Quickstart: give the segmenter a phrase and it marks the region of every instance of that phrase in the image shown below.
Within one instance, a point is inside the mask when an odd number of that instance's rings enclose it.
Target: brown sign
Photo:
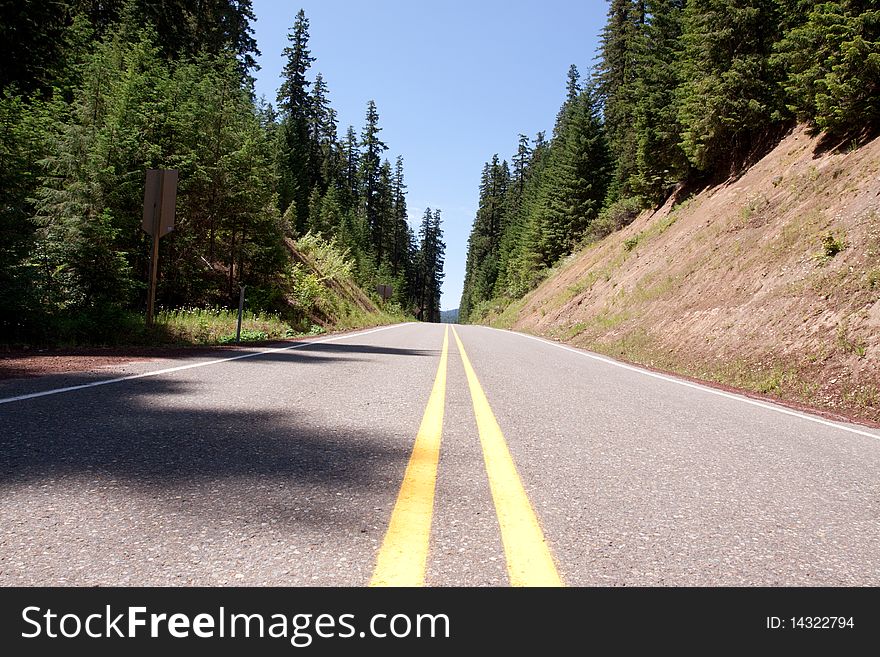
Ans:
[[[174,227],[174,220],[178,179],[178,170],[158,170],[152,169],[146,171],[146,178],[142,226],[143,230],[155,238],[163,236],[171,232]]]
[[[379,284],[376,288],[377,292],[381,297],[384,302],[390,299],[393,293],[393,289],[391,285]]]
[[[147,170],[146,174],[142,229],[152,237],[152,251],[150,267],[150,276],[147,309],[147,325],[152,325],[154,317],[155,303],[158,271],[159,243],[159,238],[173,231],[176,201],[178,170]]]

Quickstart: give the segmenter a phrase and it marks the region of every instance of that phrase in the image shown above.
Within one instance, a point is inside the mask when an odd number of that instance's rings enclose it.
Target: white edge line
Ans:
[[[409,325],[409,323],[400,323],[395,325],[384,326],[357,333],[340,335],[324,339],[298,343],[290,346],[274,348],[203,362],[195,363],[111,379],[107,379],[78,385],[52,389],[23,395],[5,398],[0,398],[0,404],[3,404],[78,390],[128,381],[223,363],[268,354],[292,350],[314,345],[332,342],[343,339],[363,336],[390,329]]]
[[[880,435],[835,422],[830,421],[775,405],[748,398],[744,396],[730,393],[707,386],[676,378],[624,363],[584,350],[578,349],[540,337],[511,330],[499,329],[492,327],[484,327],[529,339],[562,349],[591,359],[661,380],[737,401],[791,416],[807,420],[822,425],[875,439],[880,441]]]

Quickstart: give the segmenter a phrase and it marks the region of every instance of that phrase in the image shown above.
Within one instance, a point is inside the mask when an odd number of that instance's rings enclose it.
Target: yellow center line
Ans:
[[[435,489],[440,450],[445,399],[448,352],[448,325],[444,337],[438,370],[434,383],[384,540],[378,555],[370,586],[422,586],[424,582],[429,547]]]
[[[453,326],[453,332],[467,377],[478,427],[486,469],[495,506],[507,562],[509,580],[512,586],[563,586],[539,523],[520,478],[504,437],[457,333]]]

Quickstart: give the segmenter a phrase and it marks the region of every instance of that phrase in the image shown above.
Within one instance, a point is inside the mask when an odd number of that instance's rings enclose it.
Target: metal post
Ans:
[[[237,323],[236,340],[237,343],[240,342],[241,329],[242,321],[243,309],[245,297],[245,285],[240,284],[240,293],[238,313]]]
[[[159,175],[159,192],[153,207],[152,246],[151,271],[147,313],[147,325],[152,326],[154,322],[155,303],[157,283],[158,263],[159,252],[160,210],[164,189],[164,175]]]

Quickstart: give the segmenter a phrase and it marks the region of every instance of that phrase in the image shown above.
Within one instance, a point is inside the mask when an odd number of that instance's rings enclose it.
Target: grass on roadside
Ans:
[[[157,316],[156,331],[165,341],[186,344],[206,345],[234,343],[237,323],[237,311],[220,308],[182,308],[178,309],[161,310]],[[308,332],[298,331],[276,314],[245,311],[242,321],[241,341],[263,341],[321,334],[326,330],[318,324],[312,324]],[[357,309],[339,318],[333,328],[344,331],[408,321],[404,313],[392,303],[387,309],[374,312],[367,312]]]
[[[162,309],[156,316],[156,331],[171,342],[202,345],[225,344],[235,342],[237,322],[237,311],[223,308],[182,308],[178,309]],[[277,315],[269,313],[256,313],[247,311],[243,313],[241,341],[256,341],[289,338],[299,333]],[[312,326],[311,334],[323,332],[320,327]]]
[[[381,309],[375,312],[368,312],[358,309],[353,309],[349,313],[338,318],[334,328],[337,330],[351,330],[412,321],[412,317],[407,317],[399,308],[396,304],[388,304],[389,308],[385,309]]]

